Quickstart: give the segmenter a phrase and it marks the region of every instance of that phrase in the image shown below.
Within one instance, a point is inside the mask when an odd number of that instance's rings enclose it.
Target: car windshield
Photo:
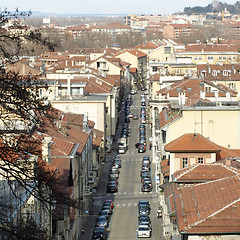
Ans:
[[[94,230],[95,233],[100,233],[104,232],[104,228],[97,228],[95,229]]]
[[[139,231],[149,231],[149,229],[146,225],[146,227],[139,227]]]

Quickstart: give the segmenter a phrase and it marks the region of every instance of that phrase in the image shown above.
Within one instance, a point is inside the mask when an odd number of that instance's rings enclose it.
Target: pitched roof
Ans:
[[[164,44],[161,44],[156,41],[148,41],[143,43],[142,43],[134,47],[134,49],[155,49]]]
[[[203,76],[203,73],[205,79],[213,81],[218,80],[231,80],[231,81],[240,79],[240,64],[228,64],[218,65],[210,64],[212,65],[202,64],[198,64],[197,67],[198,76]]]
[[[195,104],[200,101],[211,101],[208,99],[201,99],[200,94],[200,93],[205,91],[204,89],[205,85],[208,85],[213,87],[217,89],[218,91],[218,96],[221,97],[226,97],[227,93],[231,93],[229,94],[233,97],[237,96],[236,92],[233,91],[229,88],[220,84],[214,84],[213,82],[201,79],[184,79],[167,86],[167,87],[163,88],[157,92],[158,94],[167,95],[170,97],[174,97],[176,98],[178,97],[180,93],[184,93],[186,98],[186,104],[187,106],[191,106]],[[205,97],[207,98],[214,97],[215,93],[213,92],[211,93],[205,93]]]
[[[189,44],[185,46],[185,52],[238,52],[239,46],[237,45],[231,44],[233,45],[227,44]]]
[[[181,233],[196,233],[200,234],[204,233],[213,234],[223,234],[240,233],[239,215],[240,213],[240,182],[239,175],[235,175],[230,177],[209,182],[189,186],[177,189],[174,194],[175,205],[176,209],[178,226]]]
[[[181,182],[201,182],[210,181],[227,177],[233,176],[237,174],[240,174],[240,171],[235,168],[230,167],[222,164],[216,163],[211,163],[209,164],[202,164],[192,165],[184,168],[175,172],[174,175],[174,181]]]
[[[126,52],[127,52],[137,57],[138,58],[144,57],[148,55],[143,52],[139,50],[135,49],[130,49],[128,50],[121,51],[115,55],[115,57],[120,55]]]
[[[187,133],[172,141],[165,146],[165,150],[168,152],[192,152],[190,153],[197,152],[213,152],[215,153],[221,151],[221,150],[218,145],[217,145],[201,135],[197,133]]]

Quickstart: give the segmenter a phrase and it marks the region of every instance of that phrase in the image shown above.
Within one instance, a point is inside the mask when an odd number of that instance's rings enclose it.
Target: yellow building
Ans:
[[[189,60],[190,59],[192,63],[199,64],[224,64],[239,63],[240,58],[239,45],[216,44],[188,44],[190,45],[186,45],[185,51],[180,53],[177,53],[176,56],[177,61],[184,58]]]
[[[232,148],[236,149],[240,148],[240,108],[237,104],[234,106],[221,106],[221,103],[214,106],[204,106],[184,107],[181,112],[178,116],[174,118],[164,125],[161,125],[162,139],[164,145],[172,141],[182,135],[186,133],[198,133],[207,138],[218,145],[228,148]]]
[[[121,52],[114,56],[119,58],[123,61],[131,64],[131,67],[137,68],[138,74],[138,76],[141,81],[145,81],[147,77],[147,54],[146,54],[143,52],[142,51],[133,49],[134,50],[126,50]]]

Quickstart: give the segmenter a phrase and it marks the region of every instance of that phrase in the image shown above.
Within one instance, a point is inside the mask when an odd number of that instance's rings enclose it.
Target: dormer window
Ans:
[[[227,70],[223,70],[223,76],[228,76],[228,71]]]
[[[216,76],[215,77],[217,76],[217,71],[215,70],[212,71],[212,76]]]

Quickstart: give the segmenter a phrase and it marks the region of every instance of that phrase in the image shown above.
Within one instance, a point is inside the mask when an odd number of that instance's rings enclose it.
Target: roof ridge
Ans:
[[[240,177],[240,173],[238,173],[235,175],[226,177],[218,179],[213,180],[206,182],[196,184],[195,186],[198,186],[206,184],[210,184],[214,182],[218,182],[228,179],[232,178],[237,176]]]
[[[186,229],[191,229],[189,228],[196,226],[201,223],[216,215],[224,210],[228,208],[232,205],[240,201],[240,198],[238,198],[238,199],[234,201],[222,208],[212,214],[207,217],[206,218],[194,223],[195,224],[188,225],[188,228]]]
[[[174,179],[176,180],[180,178],[194,169],[200,165],[201,164],[198,164],[194,165],[190,165],[188,169],[185,169],[187,170],[182,173],[176,178]]]

